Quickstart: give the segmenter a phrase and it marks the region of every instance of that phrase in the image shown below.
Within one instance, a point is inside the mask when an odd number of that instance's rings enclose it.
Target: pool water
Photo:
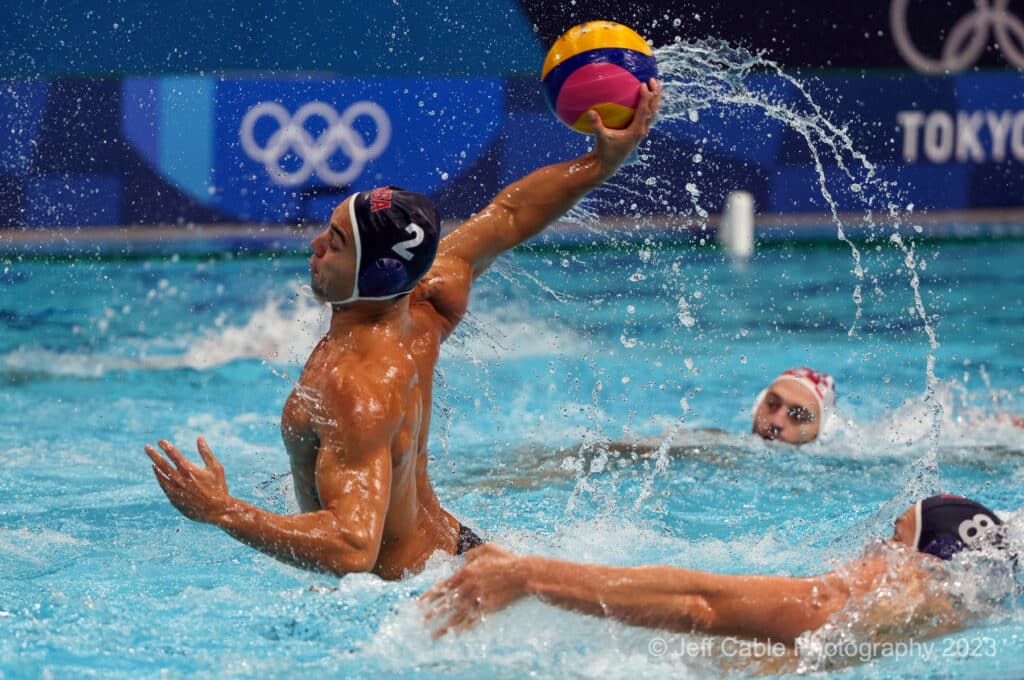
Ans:
[[[444,351],[437,372],[431,449],[433,482],[445,507],[489,539],[518,551],[610,564],[660,563],[723,572],[813,574],[855,556],[872,536],[889,536],[891,520],[918,496],[944,490],[973,496],[1001,512],[1016,512],[1024,502],[1023,433],[1004,414],[1024,414],[1024,272],[1024,241],[920,241],[911,262],[886,236],[861,242],[865,279],[855,278],[849,247],[835,243],[766,243],[747,265],[735,266],[714,247],[689,240],[602,237],[595,232],[582,239],[536,243],[500,260],[477,284],[469,314]],[[437,555],[423,573],[396,584],[362,574],[336,579],[287,567],[175,512],[156,484],[142,446],[166,436],[195,458],[194,439],[203,433],[225,467],[231,493],[276,512],[296,512],[278,427],[281,407],[329,317],[297,290],[307,279],[306,256],[283,254],[48,257],[0,254],[0,677],[180,677],[403,676],[704,677],[731,672],[713,661],[650,653],[653,632],[522,601],[462,636],[431,641],[414,597],[457,566],[456,559]],[[837,377],[840,415],[828,437],[799,449],[757,441],[748,434],[752,399],[778,372],[796,365],[813,365]],[[836,672],[843,677],[892,677],[897,674],[1008,678],[1024,674],[1019,601],[985,613],[968,634],[990,642],[994,653],[935,660],[878,658]],[[607,442],[662,433],[677,430],[675,447],[659,456],[609,454]],[[917,274],[925,318],[916,303],[912,274]],[[925,320],[940,344],[931,349]]]

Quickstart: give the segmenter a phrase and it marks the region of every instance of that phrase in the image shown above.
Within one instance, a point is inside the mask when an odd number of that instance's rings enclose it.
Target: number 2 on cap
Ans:
[[[425,237],[423,229],[418,225],[414,223],[410,223],[405,229],[408,233],[413,234],[413,238],[398,243],[392,246],[392,250],[401,257],[408,261],[412,260],[414,255],[408,248],[413,248],[421,244]]]

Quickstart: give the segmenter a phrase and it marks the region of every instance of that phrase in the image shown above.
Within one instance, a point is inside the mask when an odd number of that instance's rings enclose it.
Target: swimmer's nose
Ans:
[[[324,234],[320,233],[310,242],[316,256],[321,257],[327,251],[323,243],[323,238]]]
[[[780,433],[787,423],[787,415],[784,410],[780,408],[773,412],[769,418],[768,421],[771,428],[779,431]]]

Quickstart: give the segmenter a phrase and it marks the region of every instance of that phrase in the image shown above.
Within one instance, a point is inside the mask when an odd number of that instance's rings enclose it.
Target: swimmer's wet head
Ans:
[[[945,494],[919,500],[895,521],[892,540],[911,547],[920,552],[948,561],[958,552],[990,546],[1003,548],[1002,532],[999,528],[1003,523],[995,513],[979,503],[961,496]]]
[[[753,423],[752,432],[767,440],[777,440],[799,445],[815,440],[828,422],[834,407],[836,395],[834,379],[829,375],[806,367],[799,367],[782,372],[758,397],[753,408]]]
[[[313,253],[310,259],[311,289],[319,300],[335,305],[343,305],[358,301],[377,301],[395,299],[408,294],[429,269],[436,255],[440,234],[440,220],[436,208],[427,196],[396,187],[388,186],[354,194],[343,201],[333,212],[328,227],[312,241]]]

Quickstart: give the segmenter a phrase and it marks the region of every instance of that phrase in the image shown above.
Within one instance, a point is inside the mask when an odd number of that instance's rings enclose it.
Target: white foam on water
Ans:
[[[257,359],[280,365],[303,365],[317,343],[328,330],[330,309],[302,295],[286,300],[269,300],[243,323],[223,326],[200,332],[190,339],[186,338],[183,351],[169,353],[165,347],[167,339],[152,339],[136,356],[97,352],[57,351],[33,348],[19,348],[0,357],[0,369],[10,375],[26,377],[66,376],[98,379],[111,372],[187,368],[205,371],[234,361]],[[502,309],[469,314],[443,348],[446,357],[478,363],[497,360],[583,352],[588,343],[567,325],[554,321],[531,318],[527,305],[506,305]]]
[[[268,301],[243,324],[212,329],[186,340],[184,350],[177,353],[166,351],[167,340],[163,338],[152,339],[136,356],[107,353],[67,351],[63,352],[31,348],[20,348],[0,357],[0,370],[14,376],[62,376],[88,378],[100,378],[111,372],[187,368],[202,370],[219,366],[236,360],[257,359],[280,364],[302,364],[327,329],[328,309],[301,296],[287,301]]]
[[[287,302],[269,301],[260,309],[255,311],[245,324],[227,327],[211,332],[192,342],[181,358],[181,365],[201,370],[241,359],[263,359],[277,364],[302,365],[329,326],[329,308],[303,296],[298,296]]]
[[[840,410],[836,415],[837,424],[829,437],[809,445],[834,454],[861,457],[917,455],[926,454],[936,440],[943,457],[949,457],[952,449],[971,450],[977,455],[979,449],[996,447],[1019,452],[1024,450],[1021,443],[1024,429],[1015,424],[1015,416],[1019,419],[1020,405],[1006,392],[999,389],[970,393],[964,384],[956,380],[939,381],[924,394],[909,398],[897,407],[883,411],[879,416],[858,418],[847,416]],[[937,409],[940,416],[938,421],[933,420]],[[934,395],[930,401],[927,394]]]

